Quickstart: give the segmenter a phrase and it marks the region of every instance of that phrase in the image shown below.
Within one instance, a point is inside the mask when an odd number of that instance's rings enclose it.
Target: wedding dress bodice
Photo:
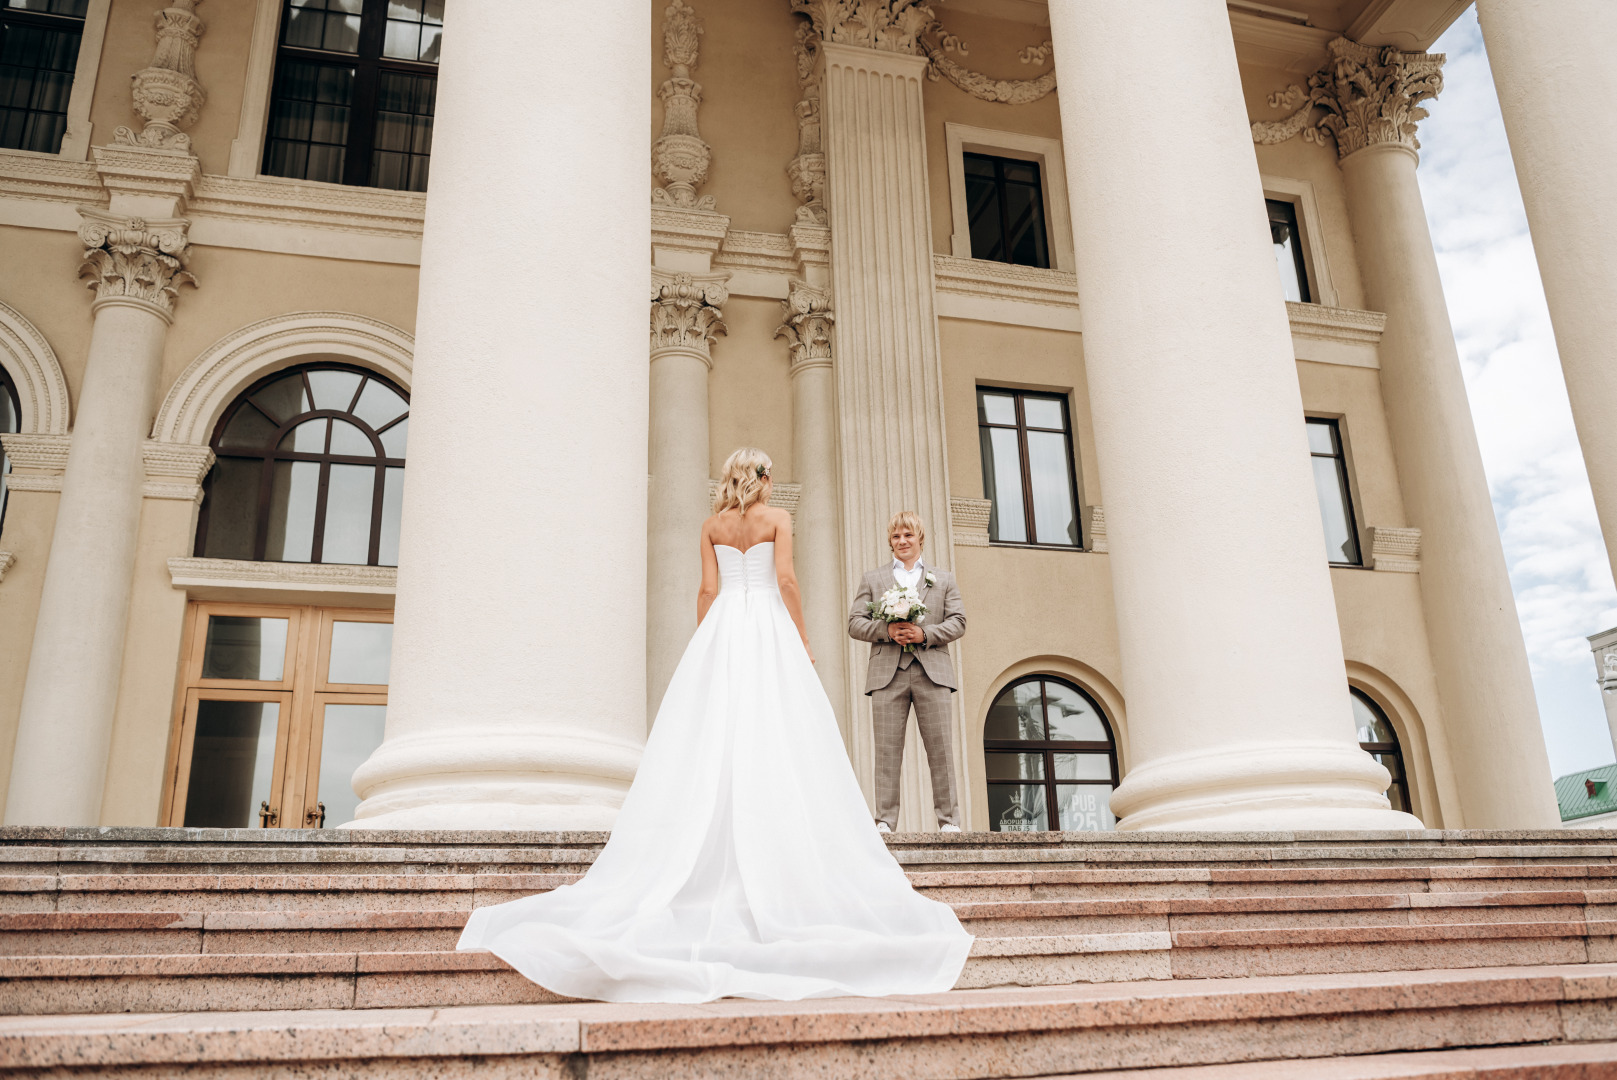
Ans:
[[[754,544],[744,552],[730,545],[714,544],[720,572],[721,592],[739,590],[745,593],[756,591],[779,592],[773,541]]]

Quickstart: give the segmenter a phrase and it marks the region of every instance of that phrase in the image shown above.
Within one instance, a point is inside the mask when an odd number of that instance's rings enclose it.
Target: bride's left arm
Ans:
[[[774,543],[775,548],[777,581],[782,598],[802,640],[812,663],[814,659],[809,643],[802,611],[801,593],[793,561],[792,521],[789,512],[780,510],[781,520],[777,526]]]
[[[708,528],[704,525],[701,537],[701,580],[697,600],[697,620],[700,625],[717,596],[719,589],[719,575],[716,554]]]

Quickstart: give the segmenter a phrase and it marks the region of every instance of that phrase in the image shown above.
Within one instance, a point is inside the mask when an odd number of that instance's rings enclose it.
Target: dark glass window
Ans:
[[[67,112],[88,0],[0,0],[0,147],[58,154],[65,131]]]
[[[1077,547],[1080,540],[1068,404],[1065,395],[978,388],[978,408],[985,497],[992,502],[989,529],[991,541]]]
[[[1339,424],[1336,420],[1307,418],[1306,425],[1312,468],[1325,536],[1328,561],[1339,565],[1361,565],[1361,556],[1351,499]]]
[[[225,412],[211,444],[218,458],[206,481],[195,550],[202,557],[287,562],[396,565],[408,421],[408,400],[403,391],[377,374],[337,364],[315,364],[280,373],[252,387]]]
[[[1294,302],[1311,302],[1311,297],[1300,236],[1296,206],[1288,201],[1266,200],[1273,245],[1280,279],[1285,299]]]
[[[1349,688],[1360,746],[1389,771],[1393,780],[1386,793],[1392,809],[1412,813],[1403,758],[1396,733],[1383,712],[1367,695],[1355,688]]]
[[[976,153],[964,153],[963,157],[972,258],[1046,268],[1050,266],[1040,166],[1037,162],[995,157]]]
[[[14,386],[4,368],[0,368],[0,434],[15,433],[20,429],[20,411],[19,400]],[[8,492],[6,477],[11,470],[11,463],[0,447],[0,530],[3,528]]]
[[[263,166],[266,175],[402,190],[426,191],[444,0],[286,0]]]
[[[1108,802],[1119,778],[1115,741],[1106,718],[1092,698],[1072,684],[1052,676],[1036,675],[1012,683],[993,701],[985,720],[984,745],[990,824],[991,831],[1108,831],[1116,827]]]

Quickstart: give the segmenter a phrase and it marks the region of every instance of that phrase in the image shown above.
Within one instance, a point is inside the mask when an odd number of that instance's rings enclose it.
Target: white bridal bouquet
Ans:
[[[895,584],[884,593],[878,600],[867,603],[868,612],[873,619],[886,623],[901,622],[922,623],[928,611],[916,589]],[[915,649],[915,645],[905,644],[902,651],[912,653]]]

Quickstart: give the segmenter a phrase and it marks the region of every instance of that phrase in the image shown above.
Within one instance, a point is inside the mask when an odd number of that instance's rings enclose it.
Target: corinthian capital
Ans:
[[[829,367],[833,361],[831,333],[834,320],[829,291],[812,287],[803,282],[794,280],[790,284],[789,297],[783,304],[783,322],[774,336],[786,338],[790,349],[792,375],[814,367]]]
[[[664,121],[661,135],[653,145],[653,170],[666,186],[653,190],[653,203],[687,209],[713,210],[716,201],[712,195],[698,197],[695,189],[705,182],[711,158],[711,148],[700,138],[697,112],[702,99],[702,86],[689,77],[697,63],[703,24],[685,0],[674,0],[664,11],[664,65],[672,71],[672,77],[664,82],[657,93],[664,106]]]
[[[922,0],[790,0],[791,10],[810,19],[816,32],[823,41],[911,55],[922,55],[921,34],[937,22],[932,6]]]
[[[200,0],[172,0],[170,5],[155,14],[157,46],[151,64],[132,76],[133,109],[147,122],[140,133],[121,125],[114,133],[115,143],[158,149],[190,151],[190,137],[180,130],[197,120],[206,96],[195,75],[195,54],[206,25],[194,12]]]
[[[1373,145],[1395,145],[1418,151],[1417,123],[1430,115],[1420,104],[1439,95],[1443,87],[1442,67],[1446,58],[1441,54],[1404,52],[1392,47],[1372,47],[1339,37],[1328,43],[1329,62],[1309,78],[1307,90],[1297,85],[1269,97],[1270,107],[1296,109],[1284,120],[1252,124],[1253,139],[1260,144],[1279,143],[1300,133],[1307,141],[1321,141],[1323,131],[1329,131],[1335,139],[1340,159]],[[1312,110],[1317,106],[1327,110],[1317,122],[1311,122]]]
[[[83,222],[77,232],[86,249],[78,276],[90,278],[87,285],[97,293],[97,303],[118,299],[138,301],[155,308],[164,318],[171,317],[180,285],[195,284],[194,276],[184,269],[188,255],[187,220],[148,221],[138,218],[123,218],[82,209]]]
[[[670,348],[694,352],[711,365],[710,345],[715,335],[725,332],[721,308],[729,297],[725,282],[729,275],[695,275],[654,270],[651,284],[650,347],[653,354]]]

